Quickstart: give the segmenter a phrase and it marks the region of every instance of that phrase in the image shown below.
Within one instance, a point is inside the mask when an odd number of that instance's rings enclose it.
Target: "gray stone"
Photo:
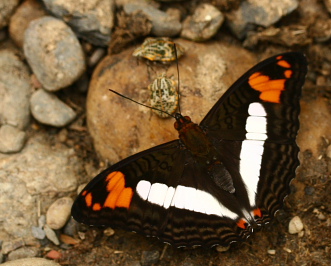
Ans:
[[[299,4],[297,0],[285,0],[281,1],[265,0],[248,0],[242,2],[238,10],[226,14],[228,25],[236,36],[239,38],[244,38],[247,32],[252,26],[257,25],[268,27],[275,23],[279,20],[284,16],[290,13],[296,9]]]
[[[63,197],[58,199],[51,205],[47,211],[46,215],[47,225],[52,229],[57,230],[62,228],[66,223],[70,217],[71,213],[71,209],[73,202],[73,200],[69,197]]]
[[[52,229],[46,224],[44,227],[44,230],[47,238],[56,245],[59,245],[60,243],[58,238],[54,230]]]
[[[38,255],[39,249],[38,247],[23,247],[9,253],[7,259],[9,261],[13,261],[19,259],[26,258],[30,258],[35,257]]]
[[[114,23],[114,10],[115,6],[113,0],[91,0],[87,1],[65,0],[42,0],[49,11],[57,17],[63,19],[76,33],[80,37],[84,39],[88,42],[98,46],[107,46],[111,38],[111,33]]]
[[[55,91],[68,86],[77,80],[82,75],[85,70],[85,62],[83,50],[77,38],[71,29],[62,21],[49,16],[45,16],[31,22],[25,32],[24,47],[24,52],[28,62],[34,73],[43,87],[49,91]]]
[[[26,139],[26,133],[12,126],[8,125],[3,125],[0,129],[0,152],[5,153],[11,153],[18,152],[22,149]]]
[[[57,127],[62,127],[67,125],[75,119],[76,115],[72,108],[68,106],[60,100],[53,94],[41,89],[35,92],[34,92],[30,100],[31,108],[31,112],[34,118],[40,123]]]
[[[179,20],[175,18],[170,16],[166,13],[157,9],[152,6],[146,4],[136,3],[131,3],[123,5],[124,13],[131,14],[135,12],[140,11],[148,17],[152,24],[152,29],[151,33],[156,36],[163,37],[171,37],[175,36],[179,34],[182,28],[182,26]]]
[[[41,258],[23,258],[25,259],[20,259],[13,261],[6,262],[1,265],[5,266],[61,266],[61,265],[53,261]]]
[[[7,26],[9,22],[11,16],[15,9],[19,4],[20,1],[18,0],[1,0],[0,3],[0,29],[1,29]]]
[[[141,263],[142,266],[148,266],[157,263],[159,259],[160,255],[159,251],[157,250],[153,250],[151,251],[144,251],[142,252]]]
[[[24,244],[25,244],[23,239],[13,239],[15,240],[8,241],[4,241],[2,244],[1,249],[2,253],[6,255],[7,254],[19,248],[24,246]]]
[[[32,226],[31,231],[32,229],[32,234],[36,239],[40,239],[40,240],[44,239],[46,235],[44,230],[40,227]]]
[[[200,4],[195,10],[192,16],[188,16],[183,23],[183,28],[181,33],[181,37],[191,40],[196,41],[204,41],[209,39],[216,34],[219,29],[224,21],[224,17],[222,13],[216,8],[212,5],[208,4]]]
[[[18,128],[19,129],[24,129],[29,124],[30,118],[30,111],[29,100],[32,90],[30,83],[30,75],[27,67],[15,53],[11,50],[1,50],[0,53],[0,118],[0,124],[8,124]]]
[[[76,190],[78,173],[82,171],[82,166],[75,155],[74,150],[60,144],[54,149],[44,135],[40,134],[30,137],[21,153],[7,155],[5,154],[0,154],[0,217],[1,224],[0,229],[0,234],[3,239],[16,237],[17,238],[33,238],[31,227],[37,225],[37,207],[42,201],[42,206],[47,208],[51,203],[50,195],[60,193],[64,193]]]

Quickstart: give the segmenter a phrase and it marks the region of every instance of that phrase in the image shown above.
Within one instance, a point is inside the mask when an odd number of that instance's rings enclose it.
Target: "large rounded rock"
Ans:
[[[177,79],[176,62],[171,65],[153,64],[148,64],[144,61],[138,61],[132,55],[133,47],[119,54],[106,57],[97,67],[92,78],[87,101],[87,117],[89,130],[93,138],[96,150],[104,158],[113,163],[132,154],[179,137],[174,127],[174,119],[161,119],[149,109],[131,102],[110,92],[110,88],[142,103],[149,104],[149,92],[147,87],[156,76],[165,73],[169,77],[173,76]],[[212,42],[204,44],[195,43],[182,40],[177,41],[185,48],[186,54],[179,60],[180,82],[180,105],[182,113],[191,117],[194,122],[199,123],[219,98],[235,80],[256,62],[251,54],[239,47],[230,47],[226,44],[221,42]]]

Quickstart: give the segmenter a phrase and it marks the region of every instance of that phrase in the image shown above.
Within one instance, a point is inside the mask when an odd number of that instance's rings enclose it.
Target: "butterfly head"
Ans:
[[[176,113],[175,116],[176,122],[174,124],[175,129],[178,131],[179,131],[184,128],[189,124],[194,123],[190,120],[192,119],[188,116],[184,116],[179,113]]]

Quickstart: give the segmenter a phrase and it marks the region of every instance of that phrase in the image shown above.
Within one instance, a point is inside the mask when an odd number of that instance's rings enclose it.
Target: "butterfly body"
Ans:
[[[285,53],[268,59],[255,66],[234,83],[212,108],[200,124],[193,123],[189,117],[176,114],[175,128],[179,134],[179,139],[152,148],[129,157],[113,165],[102,172],[85,187],[74,203],[72,210],[73,217],[78,221],[89,225],[117,227],[156,237],[175,246],[201,246],[227,245],[247,239],[252,233],[254,229],[270,222],[278,209],[282,207],[284,198],[288,195],[290,182],[295,176],[295,171],[299,164],[298,156],[299,150],[295,140],[299,128],[300,96],[307,69],[306,57],[299,53]]]

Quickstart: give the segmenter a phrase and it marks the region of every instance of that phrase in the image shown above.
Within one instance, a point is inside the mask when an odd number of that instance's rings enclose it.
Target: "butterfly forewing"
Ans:
[[[233,242],[245,240],[253,232],[252,228],[268,222],[282,205],[284,197],[289,193],[289,183],[295,175],[295,170],[299,164],[298,157],[299,149],[295,142],[299,124],[298,118],[300,110],[299,100],[307,69],[306,57],[299,53],[286,53],[268,59],[255,66],[234,83],[214,106],[200,124],[201,128],[190,127],[179,129],[180,139],[147,150],[127,158],[112,166],[101,173],[86,186],[77,198],[72,209],[72,215],[78,221],[89,225],[118,227],[156,237],[175,246],[193,246],[197,245],[210,246],[219,244],[226,246]],[[194,145],[207,146],[208,152],[204,153]],[[182,115],[176,114],[177,123],[185,119]],[[203,140],[197,139],[198,144],[191,140],[197,136],[203,136]]]

